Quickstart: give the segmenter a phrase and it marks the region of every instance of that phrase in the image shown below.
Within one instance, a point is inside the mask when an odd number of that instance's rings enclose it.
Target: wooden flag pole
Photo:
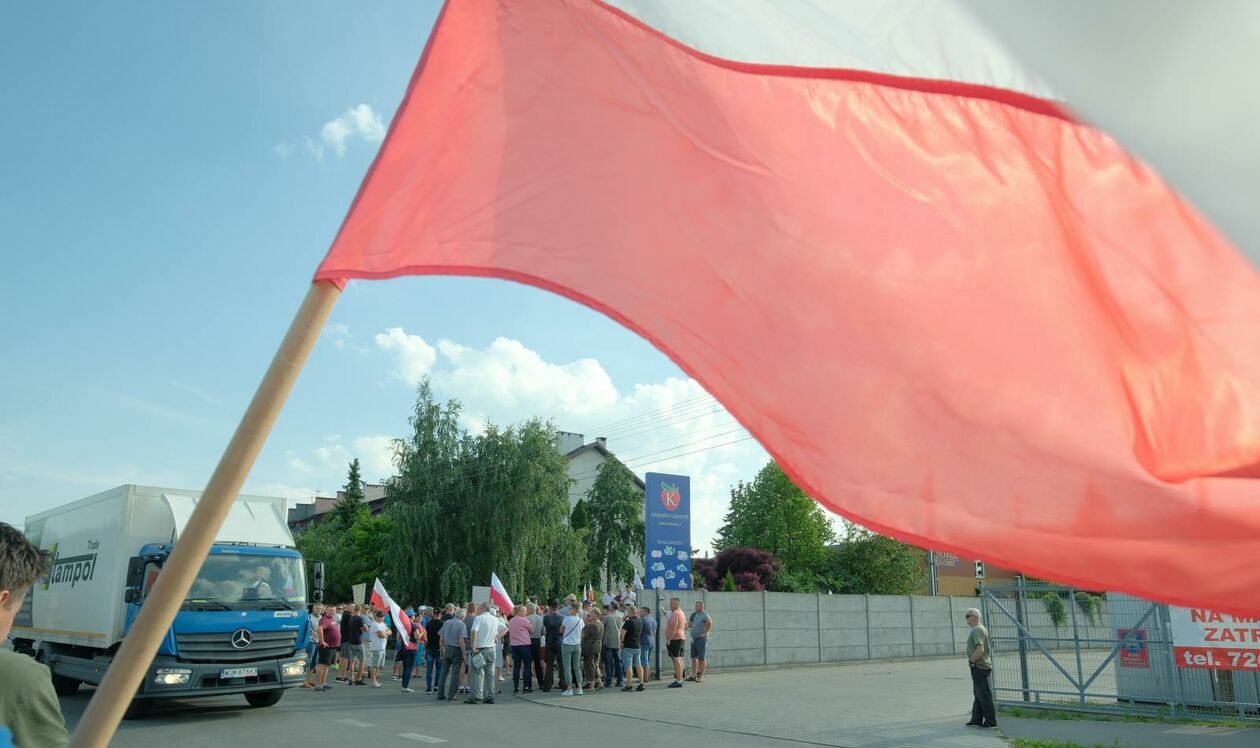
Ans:
[[[70,744],[71,748],[106,748],[147,672],[160,643],[170,627],[221,526],[265,442],[341,291],[332,283],[320,281],[312,285],[184,529],[136,619],[78,725]]]

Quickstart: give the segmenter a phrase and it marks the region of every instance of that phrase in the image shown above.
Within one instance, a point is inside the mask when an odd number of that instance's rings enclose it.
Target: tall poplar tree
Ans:
[[[592,568],[604,574],[604,582],[610,587],[632,581],[634,573],[633,558],[643,556],[645,548],[644,492],[629,469],[613,455],[598,467],[596,478],[586,496],[585,507],[590,523],[591,538],[588,557]]]

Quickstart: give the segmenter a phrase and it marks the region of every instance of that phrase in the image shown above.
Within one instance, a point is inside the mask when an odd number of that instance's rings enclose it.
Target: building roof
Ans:
[[[599,437],[594,442],[577,447],[566,454],[566,457],[570,462],[582,454],[593,451],[598,453],[605,459],[616,456],[606,447],[606,441],[603,437]],[[643,480],[638,477],[638,475],[631,471],[635,484],[640,488],[645,489],[646,486]]]

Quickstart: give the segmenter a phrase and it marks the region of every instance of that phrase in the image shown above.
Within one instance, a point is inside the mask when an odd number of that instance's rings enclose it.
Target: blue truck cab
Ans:
[[[305,570],[302,556],[293,548],[256,546],[241,544],[215,544],[159,649],[137,698],[162,698],[244,694],[252,706],[267,706],[279,701],[284,688],[302,683],[307,667],[307,648],[310,634],[307,619]],[[130,630],[172,547],[168,544],[147,544],[129,564],[125,630]]]

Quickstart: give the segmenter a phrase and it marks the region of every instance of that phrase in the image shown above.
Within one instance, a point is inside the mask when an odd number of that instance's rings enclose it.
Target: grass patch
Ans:
[[[1132,723],[1169,724],[1214,727],[1253,728],[1260,727],[1257,723],[1226,719],[1212,720],[1136,715],[1121,715],[1094,713],[1072,710],[1064,710],[1049,708],[1031,708],[1003,706],[998,709],[1001,713],[1012,717],[1047,720],[1071,721],[1121,722]],[[1042,748],[1034,745],[1035,741],[1029,744],[1029,748]]]

